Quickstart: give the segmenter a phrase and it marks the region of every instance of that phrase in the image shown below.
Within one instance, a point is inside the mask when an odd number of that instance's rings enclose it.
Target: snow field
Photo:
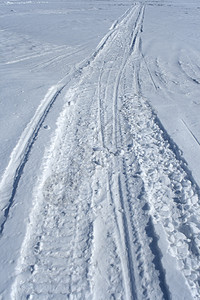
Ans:
[[[181,155],[180,151],[168,135],[151,106],[148,97],[143,95],[144,84],[141,84],[141,74],[145,73],[155,90],[159,89],[155,78],[142,50],[145,8],[143,4],[137,3],[114,23],[93,54],[70,73],[70,82],[65,78],[48,92],[36,114],[28,126],[26,133],[18,143],[4,177],[10,179],[2,181],[2,189],[9,191],[19,169],[41,126],[51,104],[62,90],[66,91],[64,108],[57,121],[57,128],[51,140],[51,145],[46,151],[43,160],[42,172],[33,191],[33,206],[27,223],[26,234],[22,244],[10,295],[10,299],[159,299],[199,299],[199,227],[200,221],[199,190]],[[190,69],[185,61],[181,66],[189,80],[197,84],[198,76],[196,68]],[[162,82],[174,85],[173,80],[165,82],[166,72],[161,73],[162,63],[157,61],[155,76]],[[8,195],[3,206],[11,207]],[[3,218],[2,229],[3,234],[5,222]]]

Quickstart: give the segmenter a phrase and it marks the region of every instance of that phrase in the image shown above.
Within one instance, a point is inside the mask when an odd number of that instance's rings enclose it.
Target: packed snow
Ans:
[[[0,72],[1,76],[0,87],[0,246],[0,300],[41,299],[100,299],[165,299],[184,300],[200,299],[200,170],[199,166],[200,156],[200,5],[198,0],[187,2],[182,0],[144,1],[133,2],[128,0],[26,1],[13,0],[0,2]]]

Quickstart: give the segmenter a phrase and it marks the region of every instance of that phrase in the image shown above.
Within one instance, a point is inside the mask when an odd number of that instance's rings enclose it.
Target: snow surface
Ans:
[[[200,183],[200,88],[200,5],[198,0],[187,2],[182,0],[142,1],[137,2],[114,0],[96,1],[23,1],[0,1],[0,72],[1,76],[0,87],[0,177],[0,299],[180,299],[200,299],[200,201],[199,187]]]

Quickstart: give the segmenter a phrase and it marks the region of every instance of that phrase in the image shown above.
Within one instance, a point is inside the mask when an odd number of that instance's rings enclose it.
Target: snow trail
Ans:
[[[88,58],[87,58],[81,62],[73,69],[62,79],[55,85],[50,88],[38,107],[33,117],[22,133],[18,142],[11,154],[9,163],[5,170],[0,182],[0,237],[3,233],[4,227],[9,215],[10,208],[12,207],[19,182],[23,173],[23,170],[28,160],[29,155],[40,130],[44,122],[46,117],[53,105],[59,95],[63,90],[71,81],[71,85],[75,81],[80,77],[83,71],[96,57],[103,48],[107,40],[114,34],[117,27],[118,20],[115,25],[114,23],[110,30],[102,40],[97,47],[95,52]],[[16,60],[18,61],[7,62],[10,63],[15,63],[22,60]],[[30,57],[24,57],[21,59],[29,59]],[[127,11],[124,16],[129,12]]]
[[[32,210],[16,271],[16,278],[11,290],[11,299],[153,299],[198,299],[199,291],[199,236],[200,212],[198,191],[184,170],[183,163],[175,154],[173,148],[148,102],[142,95],[140,84],[140,66],[144,58],[141,51],[144,14],[144,5],[136,4],[124,16],[114,23],[109,32],[99,45],[92,58],[85,61],[84,69],[79,68],[80,75],[65,94],[66,104],[57,122],[57,128],[50,147],[45,156],[43,166],[43,173],[34,192],[34,206]],[[178,296],[175,293],[166,260],[167,254],[173,261],[176,269],[177,281],[182,287]],[[163,246],[163,239],[167,244],[167,250]]]

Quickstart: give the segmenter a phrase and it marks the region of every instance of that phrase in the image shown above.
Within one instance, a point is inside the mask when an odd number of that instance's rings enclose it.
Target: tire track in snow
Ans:
[[[122,194],[120,181],[120,177],[118,177],[117,182],[118,190],[119,192],[117,197],[118,201],[114,200],[116,197],[116,195],[114,196],[116,188],[114,188],[112,193],[111,181],[113,181],[112,176],[107,174],[107,178],[109,194],[106,198],[111,199],[110,204],[114,206],[113,211],[115,218],[115,228],[117,228],[116,234],[118,238],[116,243],[117,249],[120,259],[122,265],[123,279],[123,283],[125,290],[125,294],[127,299],[137,299],[137,291],[135,283],[134,275],[133,256],[131,253],[130,233],[127,224],[127,219],[124,215],[122,211],[124,210],[123,198]],[[120,83],[122,74],[130,54],[133,49],[135,40],[130,43],[131,47],[131,52],[125,48],[125,54],[123,55],[122,66],[119,72],[116,77],[115,81],[114,92],[114,99],[113,128],[114,128],[112,132],[115,132],[114,136],[116,138],[116,125],[117,123],[116,118],[117,101],[119,85]],[[100,139],[100,143],[102,147],[96,150],[99,151],[107,152],[106,157],[118,155],[115,151],[109,149],[109,144],[105,146],[105,140],[101,138],[104,136],[102,122],[105,117],[104,115],[102,119],[102,99],[99,99],[99,105],[98,109],[99,113],[99,117]],[[135,25],[136,37],[141,29],[142,25],[143,17],[143,7],[138,6],[134,13],[134,17],[138,10],[138,15],[136,19]],[[99,84],[99,90],[101,90],[102,70],[105,70],[106,66],[104,64],[100,73]],[[107,114],[111,112],[108,109],[104,111],[104,114]],[[120,211],[119,216],[116,212],[117,206]],[[106,96],[108,82],[107,84],[104,93]],[[108,73],[110,74],[113,71],[109,69]],[[116,143],[116,139],[114,138],[113,145]],[[114,169],[116,169],[116,161],[114,164]],[[104,99],[104,102],[109,101],[109,99]],[[129,16],[129,19],[133,18],[133,16]],[[129,35],[132,39],[133,34]],[[127,24],[130,26],[127,26],[131,28],[131,25]],[[110,77],[108,74],[108,80]],[[116,36],[115,43],[117,40]],[[124,44],[126,45],[127,40]],[[142,15],[141,20],[140,15]],[[97,294],[94,292],[95,296]]]
[[[153,254],[155,257],[154,261],[155,265],[155,267],[159,272],[160,284],[159,284],[162,291],[165,299],[170,299],[171,297],[170,292],[165,275],[165,265],[163,268],[162,261],[162,255],[158,245],[159,245],[156,231],[154,222],[151,222],[151,218],[150,218],[148,223],[146,226],[146,232],[149,237],[153,239],[153,241],[150,246]],[[131,88],[135,88],[136,93],[135,93],[140,100],[141,94],[141,89],[139,81],[139,63],[138,63],[136,58],[135,57],[134,70],[134,86]],[[194,254],[197,255],[197,246],[193,245],[194,247]],[[197,263],[196,259],[197,258],[193,257],[193,261],[194,265]],[[195,298],[198,293],[198,292],[195,291],[194,285],[193,284]],[[138,125],[143,122],[139,121],[138,120]],[[198,274],[196,271],[196,278],[198,278]],[[198,265],[198,263],[195,268],[197,271]],[[159,127],[159,125],[155,118],[156,123]],[[128,215],[127,210],[125,214],[126,216]],[[186,270],[188,267],[186,264],[185,266]],[[192,231],[190,228],[189,232],[191,233]],[[191,295],[188,294],[188,297],[191,297]],[[139,40],[138,41],[138,45],[140,45]],[[198,194],[196,191],[196,196],[198,196]],[[139,46],[137,50],[140,50]],[[140,53],[138,53],[138,56],[140,56]],[[194,272],[192,276],[194,276],[195,278]],[[143,115],[142,113],[144,119],[145,114]],[[131,111],[131,106],[129,108]],[[121,128],[121,125],[118,126]],[[199,242],[196,239],[197,243]],[[180,233],[179,238],[181,235]],[[158,129],[161,130],[161,128]],[[141,139],[141,137],[138,138]],[[144,161],[146,161],[145,158]],[[133,127],[134,129],[134,124]],[[192,194],[194,193],[193,191]],[[198,217],[198,212],[197,215]]]
[[[131,53],[134,49],[134,46],[138,35],[142,30],[142,26],[144,15],[144,7],[138,7],[139,12],[134,25],[133,30],[131,34],[131,42],[129,48],[127,47],[125,48],[125,52],[121,66],[115,82],[115,85],[113,99],[113,142],[115,143],[116,151],[117,149],[117,112],[118,108],[117,104],[118,100],[118,96],[119,86],[122,74],[125,67],[128,59]]]
[[[65,107],[58,121],[58,127],[46,160],[43,174],[35,193],[35,205],[31,214],[17,269],[17,276],[12,289],[12,299],[33,298],[64,299],[68,298],[81,299],[169,299],[174,296],[173,286],[169,279],[167,267],[163,260],[164,250],[160,242],[166,236],[169,254],[175,258],[177,277],[179,273],[184,275],[196,298],[197,292],[198,270],[198,221],[194,217],[194,210],[199,209],[198,198],[194,187],[192,187],[168,143],[147,101],[142,97],[139,74],[142,57],[140,35],[142,24],[142,18],[138,18],[138,14],[142,12],[144,6],[136,5],[120,22],[113,26],[115,31],[109,33],[99,45],[99,49],[104,51],[95,52],[92,60],[85,60],[85,68],[80,69],[80,80],[68,91],[66,98],[69,105]],[[158,234],[158,222],[162,223],[164,236]],[[194,209],[185,202],[185,196],[190,197]],[[187,288],[185,281],[178,278],[185,292]],[[186,223],[179,221],[187,211]],[[117,147],[117,151],[113,151],[113,147]]]
[[[140,176],[144,182],[145,193],[148,200],[149,210],[151,217],[146,230],[149,237],[153,234],[152,239],[157,242],[157,246],[152,244],[152,249],[155,256],[155,265],[160,274],[160,286],[166,299],[171,297],[170,293],[174,293],[173,287],[168,276],[168,271],[166,261],[163,267],[162,253],[164,250],[161,246],[162,237],[160,235],[158,224],[161,223],[165,233],[169,242],[168,251],[177,261],[177,268],[182,274],[179,278],[180,282],[182,281],[181,276],[185,277],[191,290],[186,292],[189,299],[198,299],[199,290],[197,280],[195,284],[193,280],[199,278],[199,263],[197,263],[197,257],[199,257],[199,250],[197,250],[199,243],[197,229],[199,222],[198,190],[189,178],[190,176],[185,169],[183,163],[177,155],[173,152],[175,147],[167,137],[167,135],[156,116],[152,112],[152,110],[146,99],[143,99],[139,82],[139,65],[135,64],[136,69],[135,74],[135,86],[137,90],[137,97],[124,101],[124,112],[131,128],[131,131],[134,136],[134,150],[142,172]],[[187,262],[185,260],[186,256],[190,257]],[[193,210],[194,202],[197,207]],[[192,216],[195,216],[191,224]],[[148,228],[150,223],[152,228]],[[184,295],[180,295],[181,300]],[[156,263],[159,258],[159,264]]]
[[[141,299],[141,297],[148,298],[148,286],[154,286],[154,293],[155,297],[160,297],[161,292],[159,289],[159,279],[153,283],[148,281],[143,270],[145,263],[148,267],[148,272],[155,272],[154,266],[151,266],[151,260],[144,263],[141,257],[140,250],[142,247],[140,243],[141,237],[138,233],[137,230],[131,222],[131,218],[128,207],[128,201],[130,202],[132,198],[131,194],[127,185],[123,184],[127,187],[122,189],[120,176],[124,176],[112,174],[107,175],[108,187],[110,203],[113,207],[110,214],[114,214],[116,238],[116,244],[122,267],[123,283],[125,290],[125,299]],[[125,68],[130,55],[135,52],[140,43],[138,41],[137,37],[142,27],[143,15],[142,13],[144,8],[141,7],[135,23],[135,38],[134,33],[130,34],[131,42],[128,43],[128,38],[124,44],[131,44],[131,52],[126,48],[125,54],[123,57],[123,63],[118,76],[110,76],[107,78],[116,78],[114,87],[115,91],[114,104],[116,98],[120,99],[122,92],[119,95],[119,90]],[[116,132],[118,143],[118,152],[109,150],[109,143],[105,149],[100,148],[97,150],[106,152],[107,161],[108,165],[112,164],[112,170],[118,170],[119,174],[126,174],[126,167],[118,167],[123,164],[120,158],[120,147],[121,145],[121,150],[126,151],[126,142],[121,138],[126,131],[125,129],[121,134],[121,129],[122,125],[115,119],[119,118],[116,113],[114,123],[118,124],[120,134]],[[103,100],[106,104],[109,100],[109,94],[101,92],[108,97]],[[128,200],[124,201],[127,197],[122,190],[125,190],[127,194],[129,194]],[[149,244],[148,238],[146,238],[146,248],[148,248]],[[103,65],[102,69],[106,74],[106,65]],[[143,215],[143,211],[140,207],[138,213]],[[108,114],[111,112],[107,109],[103,114]],[[104,127],[100,124],[99,127],[101,132]],[[153,256],[149,247],[149,252],[150,258]],[[107,83],[105,89],[106,90],[109,83],[106,79]],[[114,71],[109,69],[109,74]],[[114,138],[113,145],[117,142]],[[99,79],[102,80],[102,72]],[[137,272],[142,275],[138,277]],[[148,219],[143,222],[148,223]],[[144,235],[141,240],[145,240]],[[102,98],[100,104],[101,107],[102,105]],[[113,158],[108,159],[109,155]],[[102,107],[98,109],[102,111]],[[135,186],[133,182],[131,186]],[[145,225],[143,229],[145,233]],[[129,157],[130,153],[126,156]],[[105,177],[102,174],[101,177]],[[167,294],[165,291],[165,297]],[[129,74],[130,77],[131,72]],[[134,192],[136,194],[135,189]]]
[[[28,226],[25,240],[21,250],[21,256],[17,271],[18,277],[13,287],[12,294],[12,298],[41,297],[57,297],[60,299],[65,299],[71,295],[76,295],[76,299],[83,299],[89,292],[88,267],[87,263],[90,258],[90,245],[92,237],[92,221],[90,209],[91,197],[90,179],[94,168],[94,163],[90,162],[91,158],[92,147],[88,138],[91,134],[93,130],[90,124],[90,112],[92,105],[94,94],[93,89],[91,93],[91,101],[84,106],[80,105],[77,112],[74,104],[68,116],[68,105],[60,118],[56,139],[56,144],[53,143],[48,156],[55,155],[56,164],[50,160],[40,186],[37,190],[37,198],[35,206],[30,218],[31,222]],[[89,94],[83,85],[78,92],[80,92],[81,100]],[[79,97],[76,93],[66,98],[72,102]],[[39,219],[34,217],[37,215],[40,210]],[[85,152],[88,147],[90,152]],[[84,109],[85,115],[81,115]],[[36,247],[37,251],[33,251]]]
[[[168,141],[164,138],[164,134],[160,128],[146,100],[134,98],[136,108],[130,106],[130,104],[126,103],[127,107],[125,110],[129,120],[132,134],[135,134],[134,143],[134,147],[137,159],[139,162],[141,170],[141,177],[144,182],[144,184],[149,206],[149,210],[154,228],[155,233],[159,236],[158,245],[160,247],[160,239],[162,242],[162,237],[158,233],[158,224],[162,224],[163,228],[168,240],[168,253],[176,259],[177,269],[186,279],[191,289],[192,296],[188,294],[188,299],[198,299],[198,291],[199,265],[198,261],[199,253],[198,247],[199,243],[198,233],[199,215],[199,202],[198,191],[190,180],[181,163],[176,157]],[[170,280],[168,276],[168,271],[164,271],[166,279],[166,282],[170,282],[169,289],[171,293],[172,288]],[[138,115],[138,110],[137,105],[141,105],[143,111]],[[145,125],[145,118],[149,120]],[[163,269],[167,269],[166,263]],[[165,250],[161,248],[161,252]]]
[[[46,240],[46,236],[50,235],[51,239],[53,236],[48,229],[47,225],[51,219],[57,219],[61,220],[60,222],[64,224],[63,232],[64,234],[63,239],[66,243],[65,248],[67,244],[67,238],[72,235],[67,233],[67,228],[65,224],[66,210],[63,208],[64,211],[58,213],[57,209],[49,207],[49,208],[42,202],[43,208],[44,216],[46,216],[44,222],[41,218],[40,225],[35,224],[34,215],[35,211],[34,210],[31,219],[33,223],[28,226],[27,233],[22,250],[22,254],[21,261],[18,266],[17,270],[19,281],[17,280],[13,287],[12,295],[18,295],[29,297],[32,295],[38,295],[40,287],[38,280],[38,276],[39,272],[48,276],[50,276],[48,269],[48,262],[49,256],[45,257],[45,246],[46,248],[50,240]],[[69,95],[68,103],[76,102],[75,99],[84,97],[84,95],[91,98],[91,105],[87,104],[87,109],[84,111],[90,111],[94,101],[95,93],[92,97],[89,92],[94,90],[94,86],[92,90],[87,82],[88,78],[90,80],[91,76],[90,69],[87,74],[87,68],[90,68],[91,63],[95,64],[95,60],[101,60],[101,57],[98,58],[101,50],[108,44],[112,44],[113,39],[112,34],[113,35],[114,30],[106,36],[100,44],[95,53],[93,54],[92,59],[86,60],[84,64],[84,68],[80,68],[77,70],[83,74],[80,84],[77,87],[75,84],[75,91],[73,95]],[[63,196],[60,198],[59,194],[54,193],[54,188],[56,192],[56,190],[59,185],[59,180],[66,182],[65,191],[67,188],[72,192],[68,181],[70,180],[74,181],[75,172],[74,171],[72,177],[68,178],[65,180],[65,172],[57,177],[57,172],[55,172],[55,175],[52,175],[53,181],[47,185],[46,180],[50,180],[46,178],[44,186],[40,189],[46,191],[48,196],[45,196],[45,199],[50,199],[54,201],[53,198],[58,199],[63,199]],[[83,161],[80,157],[80,135],[82,141],[82,134],[76,132],[76,128],[81,128],[79,124],[82,124],[81,117],[77,120],[75,117],[75,125],[73,122],[73,118],[70,118],[68,125],[72,130],[73,134],[71,135],[68,131],[67,135],[68,139],[64,137],[65,142],[63,141],[60,143],[64,145],[64,154],[66,150],[65,146],[72,138],[77,136],[77,142],[79,143],[79,147],[76,145],[75,149],[79,149],[75,157],[77,161]],[[75,285],[76,289],[72,288],[76,281],[73,275],[68,276],[63,273],[64,271],[60,269],[62,266],[56,264],[60,251],[64,250],[60,248],[57,253],[55,257],[55,261],[52,261],[53,265],[55,264],[55,270],[59,270],[61,278],[69,277],[69,281],[65,281],[65,287],[62,291],[66,294],[72,293],[72,294],[77,292],[77,286]],[[81,265],[77,260],[77,250],[79,242],[75,242],[72,249],[75,249],[75,254],[70,255],[70,257],[65,257],[66,261],[71,261],[72,265],[71,270],[77,269],[76,264]],[[91,221],[87,219],[87,213],[83,219],[83,221],[87,224],[88,233],[91,237],[92,230],[90,225]],[[27,254],[28,260],[27,262],[23,253],[28,253],[25,251],[31,251],[29,248],[31,242],[33,249],[36,249],[36,254],[35,252]],[[80,276],[83,277],[82,288],[88,286],[87,279],[88,274],[87,276]],[[70,219],[71,226],[69,228],[80,228],[77,222],[72,223]],[[68,165],[69,170],[73,167],[70,164],[70,160],[75,161],[69,154],[68,160],[69,166]],[[62,135],[64,135],[66,131],[66,125],[64,121],[61,127],[63,130]],[[62,166],[66,167],[66,163],[60,163],[58,168],[60,174],[60,170],[63,168]],[[47,293],[47,289],[51,288],[42,281],[44,285],[44,293]],[[83,136],[86,142],[89,135],[86,130]],[[83,231],[83,237],[80,239],[83,239],[84,243],[88,244],[85,239],[87,235]],[[79,214],[80,213],[76,212],[73,220],[79,218]],[[33,242],[29,240],[30,234],[34,235]],[[55,223],[52,228],[52,234],[55,230]],[[77,193],[76,197],[74,194],[72,195],[80,201]],[[58,229],[58,234],[62,235],[62,231]],[[51,253],[55,251],[54,248],[50,249]],[[71,199],[70,198],[70,193],[69,192],[67,200]],[[52,282],[52,286],[58,284],[54,280],[54,285]],[[32,227],[36,229],[34,233],[32,231]],[[80,293],[81,297],[82,297],[84,289]],[[75,204],[69,203],[72,208]],[[85,152],[84,147],[86,147],[84,142],[83,153]],[[71,247],[69,251],[70,252],[66,251],[66,253],[71,253]],[[76,236],[80,232],[78,231],[74,231],[78,233],[74,235]],[[84,267],[85,272],[87,273],[86,269],[88,268]],[[81,259],[86,259],[84,255]],[[29,276],[25,275],[25,278],[23,274],[29,274]],[[65,234],[68,236],[64,239]],[[97,73],[99,68],[96,68]],[[41,204],[38,200],[38,205]],[[86,118],[84,114],[83,119]],[[58,217],[55,215],[59,213]],[[82,265],[85,265],[83,261]],[[41,264],[41,267],[37,266]],[[94,78],[96,76],[94,73]],[[87,119],[87,124],[89,122]],[[72,146],[74,143],[72,141]],[[45,264],[45,259],[47,260]],[[32,261],[35,263],[30,263]],[[20,280],[22,282],[19,284]],[[60,153],[60,150],[57,151]],[[76,150],[73,152],[76,153]],[[86,278],[86,281],[83,279]],[[76,93],[76,89],[78,90]],[[88,106],[90,109],[88,110]],[[68,109],[67,107],[65,111]],[[82,107],[81,110],[82,115]]]
[[[130,225],[130,217],[125,200],[124,201],[125,196],[123,192],[121,181],[121,177],[119,174],[116,185],[116,188],[118,191],[119,202],[118,206],[120,207],[121,215],[117,215],[118,223],[121,223],[120,230],[120,235],[126,248],[124,252],[126,256],[126,262],[124,265],[124,281],[126,288],[126,299],[139,299],[142,293],[141,288],[137,280],[136,271],[136,262],[134,258],[135,254],[133,250],[133,243],[132,236],[134,235]],[[123,149],[124,152],[124,145],[122,138],[121,126],[118,113],[119,90],[122,77],[123,73],[130,55],[135,51],[137,39],[140,32],[142,32],[142,27],[144,16],[144,5],[138,8],[139,12],[135,22],[134,28],[130,36],[131,38],[130,46],[125,49],[125,53],[122,64],[116,79],[115,83],[113,101],[113,143],[116,149],[115,151]],[[117,165],[116,163],[115,169],[117,169]],[[118,164],[120,164],[119,161],[118,159]],[[122,262],[123,260],[121,255]]]
[[[148,235],[146,229],[150,222],[148,215],[146,215],[144,207],[148,207],[148,204],[145,200],[143,195],[144,193],[141,181],[138,176],[139,168],[136,162],[134,164],[134,168],[130,167],[133,163],[130,159],[130,155],[134,156],[134,152],[131,151],[132,145],[128,144],[127,147],[129,150],[129,154],[122,155],[122,159],[118,159],[118,165],[121,165],[120,175],[123,179],[118,179],[119,196],[123,215],[123,234],[126,238],[126,243],[128,259],[128,265],[131,266],[130,271],[129,278],[133,278],[131,283],[133,299],[146,299],[153,298],[158,299],[162,298],[161,294],[163,293],[164,299],[170,299],[170,294],[166,282],[165,277],[160,275],[164,273],[162,264],[160,259],[159,266],[154,262],[159,260],[159,256],[157,252],[155,252],[155,245],[152,249],[149,238],[156,240],[154,235]],[[134,61],[134,72],[133,70],[134,77],[132,89],[135,89],[137,95],[139,92],[139,82],[136,77],[138,73],[138,64],[137,59],[140,42],[140,38],[136,37],[133,57]],[[125,146],[127,143],[123,137],[126,131],[123,127],[127,120],[126,121],[118,117],[119,129],[120,127],[118,140],[121,140],[121,145]],[[148,268],[148,274],[152,273],[154,277],[154,282],[150,282],[146,272]],[[142,250],[146,241],[145,250],[150,253],[148,254],[151,260],[147,259],[147,253],[144,254]],[[127,94],[127,89],[120,93],[123,95],[122,98]],[[130,181],[130,173],[135,179]],[[156,278],[156,270],[159,272]],[[138,205],[137,201],[143,202]],[[130,165],[126,164],[129,160]],[[137,193],[136,187],[139,191]],[[144,222],[140,223],[142,219]],[[142,231],[140,227],[144,228]],[[122,186],[122,181],[123,183],[123,189]]]
[[[104,65],[103,63],[102,69],[101,67],[98,83],[98,119],[100,131],[100,142],[102,147],[105,148],[105,141],[104,137],[103,128],[105,125],[103,113],[102,101],[102,97],[105,97],[105,92],[103,96],[101,94],[101,84],[103,71]],[[110,72],[109,72],[106,79],[107,79],[108,81]]]

